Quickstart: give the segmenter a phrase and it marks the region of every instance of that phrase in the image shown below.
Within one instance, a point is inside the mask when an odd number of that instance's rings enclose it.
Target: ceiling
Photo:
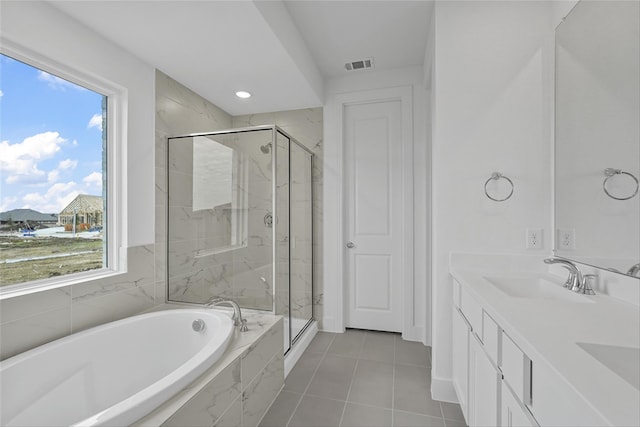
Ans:
[[[376,70],[423,65],[429,18],[433,1],[405,1],[397,0],[375,1],[193,1],[184,0],[162,1],[83,1],[49,0],[54,6],[196,92],[232,115],[237,115],[313,107],[323,105],[323,84],[326,79],[345,75],[344,62],[373,57]],[[234,95],[239,89],[253,93],[251,98],[242,101]],[[351,73],[371,72],[366,70]]]
[[[428,30],[433,2],[427,1],[288,1],[284,2],[323,75],[327,77],[338,77],[346,74],[345,63],[366,58],[373,57],[376,69],[389,69],[423,64],[424,60]]]

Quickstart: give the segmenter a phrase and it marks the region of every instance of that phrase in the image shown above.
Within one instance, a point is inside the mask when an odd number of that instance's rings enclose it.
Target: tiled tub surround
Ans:
[[[1,300],[0,305],[0,359],[5,359],[43,344],[92,327],[131,316],[145,311],[156,305],[165,303],[163,286],[157,287],[154,281],[155,274],[154,244],[129,248],[127,252],[128,269],[127,273],[59,288]]]
[[[236,327],[234,338],[225,353],[215,365],[191,384],[152,413],[135,423],[134,426],[257,426],[284,384],[284,371],[282,349],[282,317],[269,314],[264,314],[247,310],[242,312],[248,323],[249,331],[240,333]],[[160,308],[167,309],[184,308],[184,305],[168,304]]]
[[[481,322],[484,326],[476,325],[481,330],[491,324],[497,325],[505,348],[507,337],[532,363],[532,402],[529,409],[540,425],[640,425],[639,401],[640,391],[583,350],[577,343],[585,343],[638,349],[640,345],[640,312],[636,293],[633,301],[622,301],[612,296],[611,290],[599,283],[595,286],[596,296],[575,295],[586,300],[577,302],[549,299],[521,298],[509,296],[492,285],[483,277],[531,277],[542,274],[549,274],[549,269],[542,262],[543,256],[535,257],[500,255],[466,255],[453,254],[451,260],[451,273],[454,279],[454,305],[460,305],[464,310],[465,298],[474,300],[483,316],[489,316],[494,322]],[[598,282],[610,282],[611,287],[625,284],[616,284],[600,269]],[[556,283],[562,283],[566,277],[566,271],[553,268],[552,272],[558,272]],[[637,287],[637,279],[629,278],[629,285]],[[585,273],[589,272],[585,267],[579,266]]]

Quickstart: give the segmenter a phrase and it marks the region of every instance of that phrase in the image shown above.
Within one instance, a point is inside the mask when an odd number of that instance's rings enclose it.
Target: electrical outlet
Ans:
[[[557,242],[558,250],[575,250],[575,229],[558,229],[558,238]]]
[[[526,249],[543,249],[543,229],[526,229]]]

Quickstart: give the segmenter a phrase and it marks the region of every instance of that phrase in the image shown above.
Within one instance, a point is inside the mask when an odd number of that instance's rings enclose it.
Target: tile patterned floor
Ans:
[[[386,427],[405,426],[466,426],[459,405],[431,400],[431,349],[419,343],[404,341],[398,334],[350,329],[343,334],[319,332],[302,356],[285,381],[285,386],[259,426],[263,427],[332,426],[382,426]]]

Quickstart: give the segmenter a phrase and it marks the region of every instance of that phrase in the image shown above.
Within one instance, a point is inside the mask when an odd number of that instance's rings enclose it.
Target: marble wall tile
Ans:
[[[140,313],[156,305],[156,293],[155,272],[156,262],[155,245],[143,245],[127,249],[128,271],[124,274],[93,280],[62,288],[2,300],[0,307],[0,315],[2,331],[0,357],[4,358],[87,328]]]
[[[243,401],[243,426],[257,426],[271,404],[275,399],[282,388],[284,383],[284,359],[281,349],[271,360],[267,365],[253,380],[243,391],[242,397]]]
[[[46,291],[29,294],[23,296],[6,299],[0,301],[0,323],[12,322],[21,319],[44,313],[44,312],[62,309],[69,309],[71,304],[71,287],[65,287]]]
[[[155,245],[143,245],[134,247],[128,248],[127,253],[127,271],[125,274],[83,283],[72,286],[72,302],[76,302],[103,296],[112,293],[120,292],[124,290],[143,286],[153,284],[155,280]]]
[[[245,425],[242,422],[242,398],[240,395],[231,406],[213,425],[215,427],[240,427]]]
[[[189,426],[198,427],[200,426],[207,427],[211,426],[224,415],[227,410],[241,395],[240,377],[241,365],[240,361],[237,360],[233,362],[221,372],[162,425],[170,427],[178,427]]]
[[[66,336],[71,333],[70,318],[70,311],[68,307],[65,307],[44,312],[14,321],[3,323],[0,326],[0,361],[36,347]]]
[[[157,280],[155,284],[155,304],[158,305],[165,304],[167,301],[167,289],[166,282]]]
[[[73,333],[106,323],[118,320],[138,314],[147,310],[156,305],[155,298],[156,284],[153,282],[142,286],[132,288],[119,292],[114,292],[98,297],[77,299],[73,302],[71,311],[72,329]]]
[[[277,354],[282,354],[283,330],[283,321],[281,320],[257,341],[250,346],[241,357],[242,364],[241,377],[243,388],[246,388],[259,372],[263,370],[271,359]]]

